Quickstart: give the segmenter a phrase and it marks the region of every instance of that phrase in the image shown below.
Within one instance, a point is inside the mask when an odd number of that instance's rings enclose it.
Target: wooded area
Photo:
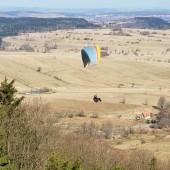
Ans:
[[[80,18],[33,18],[29,17],[21,18],[10,18],[0,17],[0,37],[9,36],[15,36],[19,34],[19,33],[36,32],[48,31],[52,31],[60,29],[77,29],[82,28],[80,29],[87,28],[95,28],[99,26],[97,25],[95,25],[89,22],[84,19]]]

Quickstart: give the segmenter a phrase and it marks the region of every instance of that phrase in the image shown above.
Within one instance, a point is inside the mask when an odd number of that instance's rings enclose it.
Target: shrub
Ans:
[[[79,134],[84,136],[91,137],[95,138],[100,136],[98,132],[98,128],[99,129],[94,122],[89,122],[91,123],[85,123],[81,124],[80,130],[79,128],[78,130]]]
[[[121,102],[119,103],[124,104],[126,103],[126,99],[127,98],[123,97]]]
[[[46,93],[52,91],[52,90],[47,87],[43,87],[45,88],[41,88],[40,91],[39,89],[40,93]]]
[[[116,142],[116,145],[119,145],[123,143],[123,140],[121,139],[117,139],[119,140],[116,140],[115,144]]]
[[[86,117],[86,116],[84,112],[85,111],[81,111],[75,115],[78,117]]]
[[[94,114],[90,117],[93,118],[99,118],[99,114],[95,113],[97,114]]]
[[[69,115],[68,113],[68,118],[73,118],[74,116],[71,112]]]
[[[101,57],[105,57],[110,55],[109,54],[107,51],[101,51]]]
[[[53,154],[48,161],[48,164],[46,170],[83,170],[81,161],[77,160],[75,162],[69,161],[71,160],[64,158],[66,159],[61,159],[61,158],[54,154]]]
[[[69,160],[73,163],[77,160],[81,160],[82,166],[84,169],[89,170],[96,170],[113,169],[113,167],[115,167],[119,165],[121,168],[122,163],[124,159],[124,155],[119,151],[114,149],[114,148],[109,147],[107,143],[106,143],[102,140],[93,138],[88,136],[81,135],[77,135],[72,133],[73,134],[69,134],[66,136],[64,138],[56,148],[55,152],[58,157],[65,160]]]
[[[113,35],[120,36],[132,36],[129,34],[124,32],[122,31],[124,30],[120,29],[117,31],[113,32]]]
[[[19,50],[25,51],[28,52],[34,52],[34,49],[28,44],[24,44],[20,46]]]
[[[163,168],[159,168],[163,165],[159,165],[157,161],[154,157],[154,155],[150,152],[146,150],[140,150],[133,152],[131,155],[131,157],[129,163],[129,169],[132,170],[154,170],[161,169]],[[153,158],[155,159],[153,163]]]
[[[37,67],[36,71],[39,72],[41,72],[42,68],[40,67],[41,66]]]
[[[146,122],[148,125],[150,122],[150,120],[147,119]]]
[[[90,40],[90,38],[86,38],[88,37],[84,38],[84,40]]]
[[[142,31],[144,32],[140,32],[140,34],[145,36],[150,35],[150,32],[148,31]]]
[[[146,142],[142,137],[140,140],[141,144],[145,144]]]
[[[102,125],[102,128],[101,128],[104,133],[105,133],[105,137],[106,139],[110,139],[113,131],[113,126],[112,122],[108,121],[106,123],[105,121]]]
[[[108,47],[101,47],[101,51],[102,50],[108,51]]]
[[[170,48],[167,48],[166,51],[166,53],[170,52]]]

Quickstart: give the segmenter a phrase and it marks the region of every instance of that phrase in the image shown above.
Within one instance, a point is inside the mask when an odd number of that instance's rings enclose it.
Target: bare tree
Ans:
[[[152,106],[153,108],[159,110],[158,115],[157,113],[158,122],[159,120],[158,124],[160,128],[166,127],[170,127],[170,102],[166,101],[165,97],[160,97],[158,101],[157,106]]]
[[[102,130],[105,134],[106,139],[110,139],[113,131],[113,126],[112,122],[108,121],[106,123],[105,121],[102,125]]]

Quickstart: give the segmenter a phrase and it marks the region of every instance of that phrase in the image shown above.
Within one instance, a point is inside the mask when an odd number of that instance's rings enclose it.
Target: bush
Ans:
[[[112,122],[108,121],[106,123],[105,121],[102,125],[102,128],[101,128],[104,133],[105,133],[105,137],[106,139],[110,139],[112,135],[113,130],[113,126]]]
[[[88,37],[84,38],[84,40],[90,40],[90,38],[86,38]]]
[[[45,88],[41,88],[40,91],[39,89],[40,93],[46,93],[51,91],[52,90],[47,87],[43,87]]]
[[[150,124],[150,120],[147,119],[146,122],[148,124]]]
[[[78,160],[74,161],[76,162],[69,161],[71,160],[64,158],[66,159],[62,159],[56,155],[53,154],[48,161],[48,164],[46,170],[82,170],[85,168],[82,168],[82,163]]]
[[[170,48],[167,48],[166,51],[166,53],[170,52]]]
[[[109,54],[107,51],[101,51],[101,57],[105,57],[110,55]]]
[[[129,169],[132,170],[155,170],[162,169],[161,167],[162,165],[157,162],[156,158],[154,158],[154,156],[152,153],[146,150],[139,150],[134,152],[133,152],[131,156],[131,159],[129,163]],[[154,159],[154,162],[153,160]]]
[[[108,51],[108,47],[101,47],[101,51],[102,50]]]
[[[82,161],[82,167],[86,170],[107,170],[111,169],[117,165],[121,166],[124,159],[124,158],[123,154],[119,151],[114,149],[114,148],[109,147],[107,143],[102,140],[94,138],[89,136],[82,135],[78,135],[71,133],[73,134],[69,134],[66,136],[64,138],[56,148],[55,152],[58,157],[65,160],[69,160],[74,163],[75,161],[80,160]]]
[[[78,113],[75,115],[78,117],[86,117],[85,113],[82,111]]]
[[[79,134],[84,136],[91,137],[95,138],[99,136],[98,130],[99,132],[98,128],[99,129],[94,122],[89,122],[91,123],[85,123],[81,124],[81,126],[78,130],[78,132]]]
[[[96,112],[96,114],[94,114],[90,117],[93,118],[99,118],[99,116]]]
[[[28,52],[34,52],[34,49],[28,44],[24,44],[20,46],[19,50],[25,51]]]
[[[126,99],[127,98],[123,97],[121,102],[119,103],[124,104],[126,103]]]
[[[74,116],[71,112],[69,115],[68,113],[68,118],[73,118]]]
[[[117,139],[119,140],[116,140],[115,144],[116,142],[116,145],[119,145],[123,143],[123,140],[121,139]]]
[[[41,66],[37,67],[36,71],[39,72],[41,72],[42,68],[40,67]]]
[[[140,140],[141,144],[145,144],[146,142],[142,137]]]
[[[150,35],[150,32],[148,31],[142,31],[144,32],[140,32],[140,34],[145,36]]]

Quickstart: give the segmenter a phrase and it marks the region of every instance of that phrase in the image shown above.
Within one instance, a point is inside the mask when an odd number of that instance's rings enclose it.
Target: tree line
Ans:
[[[76,29],[95,28],[99,26],[91,23],[84,19],[80,18],[34,18],[30,17],[14,18],[10,18],[0,17],[0,37],[11,36],[15,36],[19,34],[19,33],[36,32],[48,31],[52,31],[60,29]]]

